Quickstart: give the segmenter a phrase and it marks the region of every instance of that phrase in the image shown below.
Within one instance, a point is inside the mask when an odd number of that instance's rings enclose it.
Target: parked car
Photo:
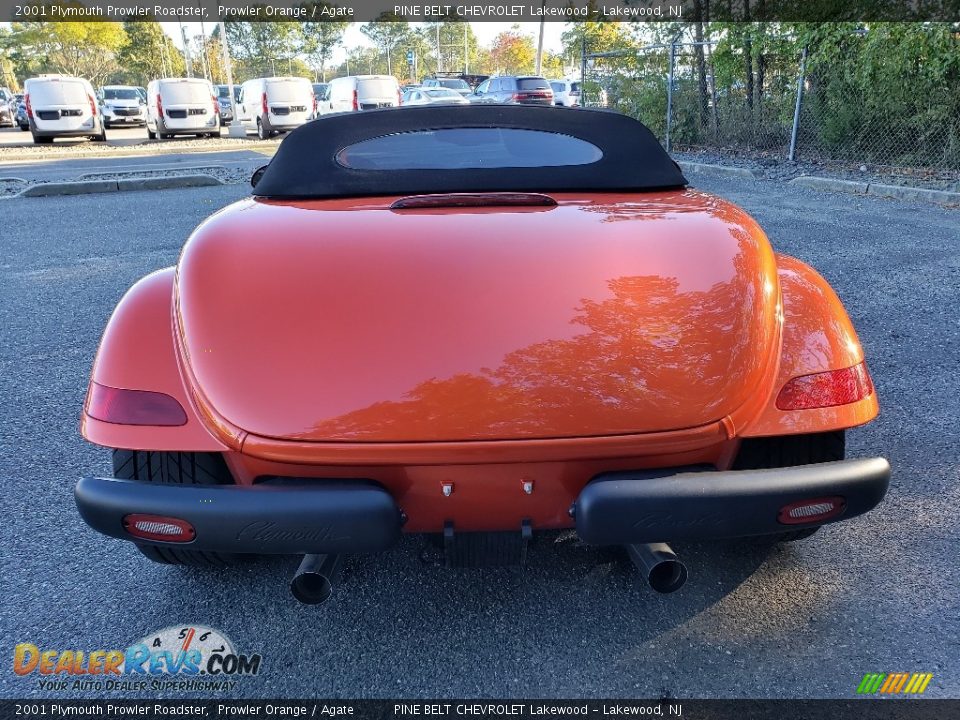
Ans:
[[[45,75],[25,81],[25,107],[34,143],[52,143],[56,137],[86,137],[98,141],[106,141],[106,136],[102,116],[98,110],[95,91],[86,79],[62,75]]]
[[[219,211],[190,235],[176,264],[140,279],[125,295],[109,320],[93,365],[80,425],[84,439],[112,450],[114,478],[84,477],[74,491],[80,515],[95,531],[132,542],[154,562],[221,568],[256,553],[304,555],[290,587],[303,602],[322,602],[335,586],[342,554],[384,552],[405,533],[434,535],[449,564],[522,564],[534,532],[573,528],[587,544],[624,547],[654,589],[667,593],[683,585],[687,570],[665,542],[766,535],[771,543],[794,539],[873,509],[887,493],[890,465],[881,457],[845,459],[844,431],[873,420],[879,408],[860,342],[842,305],[825,280],[804,262],[775,252],[763,231],[746,212],[721,198],[693,189],[647,127],[620,113],[521,106],[423,107],[332,115],[287,135],[268,165],[254,174],[253,196]]]
[[[115,125],[146,125],[146,103],[135,86],[103,86],[100,96],[101,100],[100,106],[103,116],[104,127],[109,128]]]
[[[30,128],[26,107],[25,99],[18,102],[15,115],[15,121],[21,131],[28,131]]]
[[[215,91],[216,91],[222,125],[227,126],[234,120],[234,108],[240,95],[241,85],[234,85],[234,102],[231,102],[229,85],[215,85]]]
[[[308,79],[295,77],[271,77],[248,80],[242,85],[239,115],[239,120],[249,127],[255,129],[260,139],[266,139],[278,133],[287,132],[300,126],[315,116],[316,108],[312,84]]]
[[[425,78],[421,85],[426,88],[444,88],[455,91],[465,98],[472,93],[472,89],[468,83],[463,79],[456,77],[435,77],[431,78]]]
[[[8,126],[12,128],[15,124],[15,115],[14,96],[8,88],[0,88],[0,127]]]
[[[469,97],[470,102],[483,103],[542,105],[553,105],[554,101],[553,92],[549,82],[542,77],[530,76],[496,76],[483,81]]]
[[[314,83],[313,86],[315,102],[315,117],[331,112],[329,104],[330,102],[330,83]]]
[[[219,112],[219,104],[212,85],[208,80],[196,78],[165,78],[151,81],[148,86],[148,108],[146,125],[148,137],[165,139],[184,134],[213,137],[219,136],[220,121]]]
[[[433,105],[469,105],[469,101],[461,94],[457,91],[441,87],[424,87],[412,90],[404,94],[402,102],[402,106]]]
[[[567,107],[578,107],[580,104],[580,82],[568,80],[550,80],[549,82],[553,92],[555,105]]]
[[[367,75],[363,76],[350,76],[333,79],[330,83],[330,97],[327,110],[331,112],[344,112],[369,110],[399,106],[402,102],[399,84],[395,77],[383,75]]]

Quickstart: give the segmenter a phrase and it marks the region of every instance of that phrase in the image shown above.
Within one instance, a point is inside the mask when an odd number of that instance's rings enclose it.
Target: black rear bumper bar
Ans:
[[[375,483],[364,481],[313,481],[309,484],[256,485],[251,487],[155,484],[119,479],[83,478],[75,486],[75,500],[82,518],[94,529],[106,535],[128,540],[193,549],[240,553],[269,554],[308,554],[370,553],[386,550],[399,540],[402,516],[389,493]],[[132,513],[176,518],[188,522],[196,532],[192,542],[165,543],[133,537],[124,527],[123,519]]]
[[[597,476],[582,491],[573,507],[577,532],[589,544],[608,545],[775,534],[848,519],[869,511],[883,499],[889,485],[890,467],[884,458],[869,458],[763,470],[680,472],[674,470],[631,471],[608,473]],[[842,510],[829,519],[785,524],[780,521],[781,510],[790,504],[817,498],[842,498]]]
[[[278,485],[232,486],[162,485],[120,479],[84,478],[76,485],[75,498],[81,516],[92,528],[108,536],[134,541],[213,551],[262,554],[321,554],[370,553],[386,550],[399,540],[403,516],[390,494],[375,482],[363,480],[287,480]],[[772,534],[855,517],[875,507],[886,494],[891,469],[884,458],[872,458],[766,470],[685,472],[683,468],[608,473],[596,476],[581,492],[572,508],[577,531],[586,542],[599,546]],[[124,519],[132,515],[148,515],[185,521],[196,531],[190,542],[169,543],[133,537],[124,526]],[[781,523],[784,506],[818,498],[839,499],[837,513],[828,519]]]

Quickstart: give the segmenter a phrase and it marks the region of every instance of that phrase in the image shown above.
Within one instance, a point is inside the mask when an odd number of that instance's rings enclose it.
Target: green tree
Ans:
[[[306,57],[314,72],[314,76],[326,80],[326,65],[330,60],[335,49],[341,44],[343,36],[349,25],[347,21],[305,21],[300,24],[301,44],[301,52]],[[324,8],[333,8],[326,2],[308,2],[303,5],[315,16],[313,11]]]
[[[284,72],[292,58],[296,55],[301,41],[298,22],[261,22],[229,21],[224,24],[231,52],[239,66],[236,80],[273,75]]]
[[[451,16],[442,20],[426,23],[420,32],[425,44],[429,49],[429,55],[437,71],[450,72],[476,72],[481,60],[482,51],[470,24],[455,16]],[[437,56],[439,45],[439,59]]]
[[[14,22],[6,41],[11,49],[10,54],[18,73],[27,76],[45,72],[61,73],[85,78],[95,85],[100,84],[119,68],[116,57],[129,40],[122,24],[109,22]]]
[[[623,50],[629,50],[635,48],[635,42],[623,23],[606,21],[608,22],[577,22],[567,23],[567,27],[561,36],[564,50],[564,57],[568,63],[579,66],[584,42],[585,41],[587,53],[602,53]]]
[[[118,57],[122,78],[128,82],[144,86],[152,80],[162,77],[175,77],[183,75],[185,71],[185,65],[182,53],[174,44],[171,38],[164,33],[159,23],[152,21],[128,21],[123,24],[129,41],[120,52]]]
[[[381,53],[385,55],[386,60],[387,74],[394,74],[394,53],[398,46],[411,40],[412,31],[408,22],[391,13],[383,13],[375,21],[366,23],[361,28],[361,32],[369,38]],[[398,65],[398,72],[402,73],[403,68]]]

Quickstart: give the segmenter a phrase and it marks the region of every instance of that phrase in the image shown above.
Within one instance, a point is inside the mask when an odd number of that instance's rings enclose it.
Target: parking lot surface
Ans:
[[[564,697],[852,697],[865,672],[933,672],[927,697],[960,697],[960,538],[956,520],[960,507],[960,212],[925,205],[813,192],[767,182],[697,178],[698,187],[729,197],[755,215],[778,249],[812,263],[835,286],[859,330],[882,404],[880,419],[848,434],[849,456],[886,455],[895,470],[888,499],[871,514],[826,528],[808,540],[772,549],[756,542],[674,545],[692,574],[686,586],[674,595],[658,596],[645,586],[622,554],[583,547],[570,536],[543,537],[532,551],[529,569],[447,570],[419,538],[406,538],[398,549],[378,557],[348,557],[344,582],[331,602],[319,608],[298,605],[287,589],[298,558],[265,560],[241,569],[214,572],[152,565],[123,541],[102,538],[80,522],[73,503],[72,484],[82,474],[108,474],[109,454],[80,440],[77,424],[92,358],[107,318],[126,288],[145,273],[174,263],[183,240],[203,217],[248,192],[244,186],[2,201],[4,258],[0,263],[0,358],[6,414],[0,445],[0,540],[5,596],[0,628],[7,654],[20,641],[52,649],[120,649],[160,627],[197,623],[219,629],[243,652],[263,655],[261,674],[240,679],[223,697],[559,696]],[[90,692],[50,693],[6,670],[0,674],[3,697],[104,697]]]
[[[88,147],[92,149],[107,146],[128,146],[142,144],[167,144],[182,143],[195,140],[194,136],[180,136],[164,141],[157,140],[153,141],[148,140],[146,129],[141,126],[136,127],[113,127],[106,130],[107,144],[92,142],[85,138],[57,138],[52,146],[34,146],[30,131],[22,131],[17,127],[0,129],[0,149],[20,147],[24,148],[33,147],[44,150],[70,147],[75,149]],[[221,136],[225,138],[228,134],[228,128],[221,128]],[[207,139],[208,143],[214,142]]]

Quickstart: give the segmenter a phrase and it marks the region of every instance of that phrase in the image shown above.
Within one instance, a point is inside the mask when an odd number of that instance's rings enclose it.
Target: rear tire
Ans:
[[[53,137],[45,136],[39,136],[33,133],[33,142],[36,144],[49,144],[53,143]]]
[[[232,484],[233,480],[221,455],[214,453],[188,452],[160,452],[117,449],[113,451],[113,474],[115,478],[165,484],[212,485]],[[249,559],[249,555],[183,549],[170,545],[136,544],[143,556],[157,563],[198,567],[225,567],[235,565]]]
[[[845,456],[845,430],[803,435],[794,435],[747,439],[743,441],[733,466],[734,470],[769,469],[843,460]],[[819,530],[821,526],[817,526],[758,537],[759,539],[775,543],[796,541],[810,536]]]
[[[156,132],[150,130],[148,126],[146,126],[147,134],[148,135],[148,139],[153,140],[157,138],[157,136]]]
[[[266,122],[258,118],[257,121],[257,135],[260,140],[266,140],[270,138],[272,134],[270,129]]]

